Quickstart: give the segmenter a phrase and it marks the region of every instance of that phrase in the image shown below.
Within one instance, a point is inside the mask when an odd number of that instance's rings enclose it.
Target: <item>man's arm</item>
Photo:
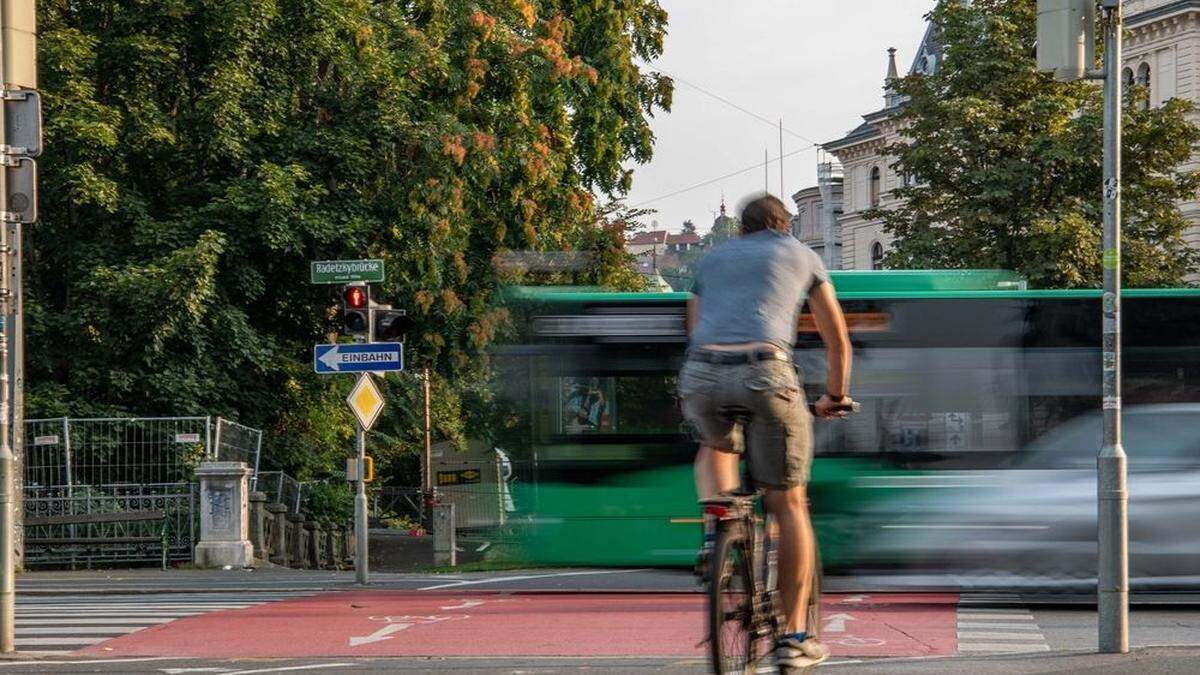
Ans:
[[[809,302],[818,332],[826,346],[828,363],[827,392],[814,406],[820,416],[844,416],[846,412],[830,413],[833,406],[841,402],[848,394],[852,357],[851,347],[847,328],[842,310],[831,283],[821,283],[811,289]]]

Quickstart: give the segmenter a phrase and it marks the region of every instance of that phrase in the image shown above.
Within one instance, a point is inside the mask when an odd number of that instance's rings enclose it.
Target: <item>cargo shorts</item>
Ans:
[[[720,451],[747,455],[751,478],[758,487],[785,489],[808,484],[813,452],[812,421],[798,373],[792,361],[758,360],[747,363],[720,364],[688,359],[680,372],[678,387],[683,413],[699,442]],[[741,417],[747,418],[747,428],[743,428]]]

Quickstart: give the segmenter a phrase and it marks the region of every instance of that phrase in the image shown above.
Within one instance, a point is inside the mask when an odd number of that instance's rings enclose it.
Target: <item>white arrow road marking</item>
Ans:
[[[848,603],[859,603],[864,602],[870,595],[864,595],[860,594],[858,595],[852,595],[840,601],[839,604]]]
[[[329,368],[335,371],[340,370],[340,364],[339,351],[337,347],[333,347],[319,357],[319,361]]]
[[[480,606],[487,601],[481,600],[462,600],[461,604],[453,605],[441,606],[440,609],[446,610],[459,609],[463,609]]]
[[[386,640],[391,639],[391,634],[404,630],[412,626],[412,623],[390,623],[383,626],[370,635],[366,636],[349,638],[349,646],[353,647]]]
[[[823,629],[823,632],[845,632],[846,628],[846,622],[856,620],[853,616],[846,614],[836,614],[825,618],[829,621]]]

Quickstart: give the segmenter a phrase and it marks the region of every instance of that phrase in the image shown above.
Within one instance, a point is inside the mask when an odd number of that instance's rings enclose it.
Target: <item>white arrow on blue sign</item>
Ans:
[[[314,371],[320,374],[403,371],[403,345],[399,343],[363,343],[361,344],[322,344],[314,346]]]

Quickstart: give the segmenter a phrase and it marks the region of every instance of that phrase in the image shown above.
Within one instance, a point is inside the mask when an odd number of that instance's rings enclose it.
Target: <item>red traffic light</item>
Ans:
[[[361,286],[349,286],[344,291],[344,299],[346,308],[360,309],[365,308],[367,304],[367,294],[365,288]]]

